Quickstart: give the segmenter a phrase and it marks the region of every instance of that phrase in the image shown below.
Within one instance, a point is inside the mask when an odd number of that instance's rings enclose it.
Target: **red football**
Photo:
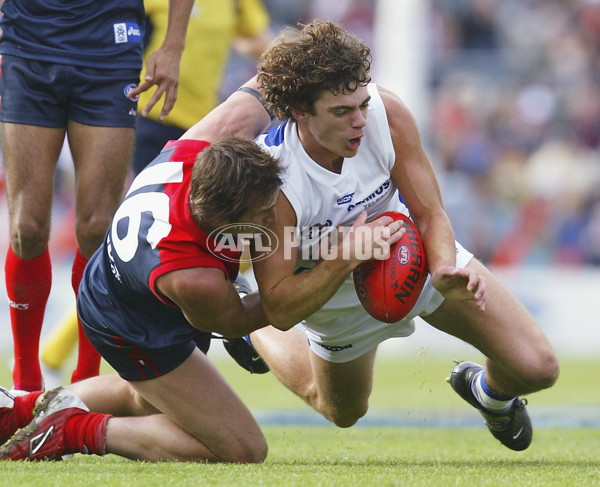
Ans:
[[[357,294],[363,306],[370,315],[383,322],[392,323],[400,320],[406,316],[415,304],[423,288],[428,272],[425,252],[420,235],[413,222],[406,216],[397,212],[387,212],[381,215],[390,216],[396,220],[400,219],[404,220],[405,232],[401,239],[391,247],[390,257],[385,260],[368,260],[357,266],[353,273],[354,283]]]

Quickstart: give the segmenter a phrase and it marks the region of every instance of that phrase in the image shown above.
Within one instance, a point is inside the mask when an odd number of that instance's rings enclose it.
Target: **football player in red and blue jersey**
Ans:
[[[118,373],[98,376],[43,393],[36,392],[16,397],[0,389],[0,459],[60,459],[63,455],[76,452],[102,455],[108,453],[146,461],[168,460],[252,463],[263,461],[267,452],[265,439],[253,416],[205,355],[212,330],[227,337],[239,337],[268,324],[257,291],[241,298],[233,282],[237,278],[240,253],[239,240],[255,233],[267,232],[277,216],[274,209],[279,196],[281,165],[248,138],[256,128],[239,118],[237,135],[219,135],[222,124],[210,126],[217,130],[194,130],[194,137],[169,142],[155,160],[137,176],[116,213],[102,245],[91,258],[85,270],[78,296],[78,313],[89,340]],[[258,103],[255,98],[239,92],[231,97],[245,103]],[[23,422],[30,423],[8,439]]]

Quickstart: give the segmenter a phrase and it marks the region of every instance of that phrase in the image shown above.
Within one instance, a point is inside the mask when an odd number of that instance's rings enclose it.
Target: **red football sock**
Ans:
[[[30,423],[33,418],[33,411],[37,397],[42,394],[42,391],[36,391],[26,395],[14,397],[14,406],[0,411],[0,444],[3,443],[14,434],[17,429],[25,426]]]
[[[65,424],[65,450],[70,453],[81,452],[79,453],[102,455],[106,454],[106,430],[108,421],[113,415],[101,413],[95,413],[90,412],[75,415],[68,419]]]
[[[22,259],[15,254],[9,246],[5,262],[5,274],[7,293],[9,301],[15,360],[13,372],[13,387],[18,390],[33,391],[42,389],[42,377],[39,360],[39,342],[46,305],[50,292],[52,280],[52,273],[50,257],[48,249],[38,257],[26,260]]]
[[[84,379],[98,375],[100,367],[101,357],[100,355],[89,341],[80,322],[78,318],[79,341],[77,366],[72,375],[71,382],[77,382]],[[83,273],[88,260],[80,253],[79,249],[77,249],[72,269],[72,284],[76,297],[78,294],[79,285],[83,276]]]

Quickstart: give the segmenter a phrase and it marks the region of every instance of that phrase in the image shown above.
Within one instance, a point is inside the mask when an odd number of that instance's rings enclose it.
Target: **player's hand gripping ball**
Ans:
[[[390,216],[395,220],[402,219],[406,230],[401,239],[391,246],[389,259],[377,260],[373,259],[362,263],[354,269],[353,275],[355,290],[363,306],[369,314],[378,320],[389,323],[397,322],[406,316],[414,306],[423,288],[428,272],[425,252],[419,232],[412,221],[406,216],[397,212],[386,212],[380,216]]]

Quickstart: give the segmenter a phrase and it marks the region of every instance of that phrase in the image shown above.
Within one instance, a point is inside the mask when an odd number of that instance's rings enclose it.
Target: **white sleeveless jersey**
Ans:
[[[324,237],[333,229],[340,226],[351,226],[362,210],[366,210],[370,219],[386,211],[398,211],[408,215],[408,211],[391,179],[390,172],[395,162],[395,155],[384,105],[375,84],[369,84],[368,88],[371,99],[369,104],[365,134],[357,155],[344,160],[340,175],[326,170],[311,159],[303,148],[298,136],[296,124],[290,121],[282,124],[256,139],[258,145],[280,159],[285,169],[282,190],[294,209],[301,238],[298,253],[297,272],[307,270],[315,266],[318,261],[314,259],[319,236]],[[443,297],[433,287],[429,276],[416,304],[404,319],[396,323],[383,323],[370,316],[361,305],[354,288],[353,279],[351,273],[332,298],[321,309],[302,322],[311,349],[323,359],[332,362],[347,362],[362,355],[388,338],[407,336],[414,332],[413,318],[430,314],[443,302]],[[466,265],[472,255],[457,245],[457,268]]]
[[[257,142],[261,147],[280,159],[285,167],[283,191],[295,211],[301,239],[298,249],[298,267],[310,268],[314,266],[318,255],[318,239],[325,236],[334,228],[341,226],[351,226],[362,210],[366,210],[370,219],[388,210],[398,211],[408,215],[408,210],[399,197],[399,193],[389,177],[395,161],[395,155],[383,102],[375,84],[369,84],[368,89],[371,99],[369,103],[365,133],[356,156],[344,160],[340,174],[329,171],[313,161],[303,148],[298,136],[296,123],[290,121],[283,124],[258,138]]]

